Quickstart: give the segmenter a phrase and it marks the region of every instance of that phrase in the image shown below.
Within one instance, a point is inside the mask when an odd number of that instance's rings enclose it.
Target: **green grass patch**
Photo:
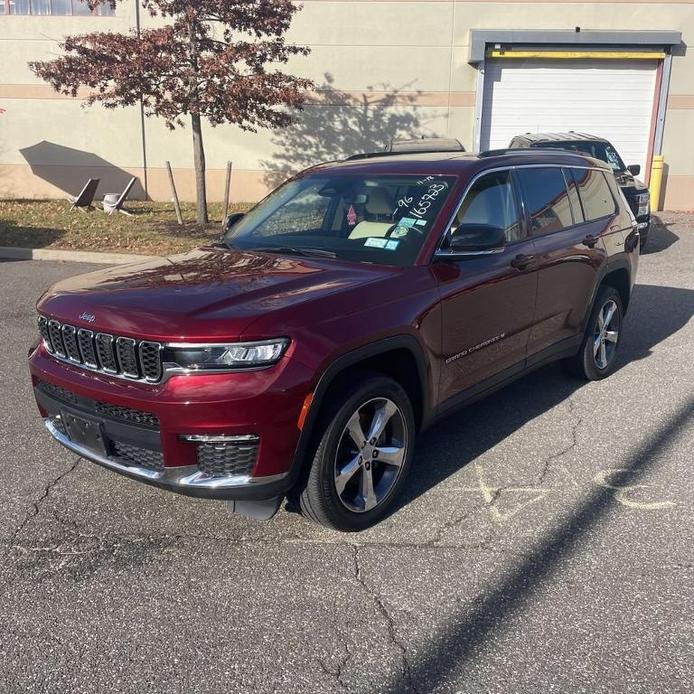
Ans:
[[[90,212],[70,211],[68,201],[0,200],[0,246],[118,252],[160,255],[186,251],[218,239],[221,233],[222,203],[209,204],[210,224],[205,228],[195,224],[195,204],[182,202],[184,225],[178,226],[173,204],[136,201],[127,202],[125,207],[133,216],[120,214],[108,215],[96,209]],[[248,210],[250,203],[231,204],[230,212]]]

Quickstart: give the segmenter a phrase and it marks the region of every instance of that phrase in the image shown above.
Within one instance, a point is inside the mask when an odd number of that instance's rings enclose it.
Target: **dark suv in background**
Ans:
[[[650,225],[650,195],[646,185],[636,178],[640,173],[640,165],[632,165],[626,166],[614,146],[606,139],[588,134],[571,131],[567,133],[528,133],[514,137],[508,146],[513,149],[520,148],[555,148],[578,152],[600,160],[609,164],[622,191],[638,223],[641,247],[646,246]]]
[[[412,463],[416,433],[457,408],[550,361],[562,359],[570,371],[586,379],[601,379],[612,373],[639,260],[637,226],[607,165],[569,152],[524,152],[479,156],[458,152],[372,156],[321,165],[297,175],[232,224],[220,243],[182,255],[104,270],[66,280],[49,289],[38,301],[40,339],[30,351],[30,371],[39,410],[51,435],[74,453],[136,480],[192,496],[231,500],[236,511],[270,517],[288,495],[305,516],[339,530],[361,530],[390,510]]]

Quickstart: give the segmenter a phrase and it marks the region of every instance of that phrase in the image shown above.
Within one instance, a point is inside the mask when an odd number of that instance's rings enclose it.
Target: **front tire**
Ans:
[[[412,460],[415,436],[415,424],[412,406],[405,390],[395,381],[382,375],[366,375],[355,384],[338,389],[328,397],[325,410],[320,418],[318,434],[320,439],[308,472],[296,493],[299,509],[304,516],[324,526],[341,531],[360,531],[374,524],[390,510],[407,476]]]
[[[591,314],[581,347],[576,356],[565,361],[566,366],[570,373],[585,380],[599,380],[607,377],[615,370],[617,361],[617,353],[621,334],[623,319],[623,308],[620,294],[613,287],[605,286],[599,292]]]

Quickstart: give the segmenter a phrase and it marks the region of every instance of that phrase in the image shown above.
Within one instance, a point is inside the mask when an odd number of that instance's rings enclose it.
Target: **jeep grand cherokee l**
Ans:
[[[287,495],[308,518],[340,530],[362,530],[391,509],[412,463],[415,434],[458,407],[549,361],[563,359],[571,371],[586,379],[601,379],[612,372],[638,263],[638,230],[608,167],[599,161],[561,152],[522,152],[485,156],[458,153],[380,156],[318,166],[293,178],[232,224],[220,244],[182,255],[94,272],[60,282],[42,296],[37,304],[40,338],[30,353],[30,370],[39,410],[51,435],[73,452],[130,478],[188,495],[232,501],[251,513],[270,517]]]
[[[640,165],[632,165],[626,166],[614,146],[607,140],[597,136],[571,131],[567,133],[528,133],[514,137],[509,144],[509,148],[558,148],[581,153],[598,159],[609,164],[626,199],[637,221],[640,235],[640,244],[643,249],[647,243],[650,224],[650,194],[648,188],[636,178],[640,172]]]

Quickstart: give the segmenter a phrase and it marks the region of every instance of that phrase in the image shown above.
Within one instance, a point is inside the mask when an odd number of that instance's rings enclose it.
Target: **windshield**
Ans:
[[[269,195],[235,224],[225,235],[224,241],[238,249],[343,259],[351,261],[405,266],[413,264],[425,238],[432,227],[454,184],[454,177],[436,175],[418,176],[331,174],[315,174],[291,180]]]
[[[609,142],[593,141],[589,141],[548,142],[535,145],[542,148],[557,148],[579,152],[607,163],[610,165],[613,171],[625,171],[626,167],[621,158],[613,146]]]

